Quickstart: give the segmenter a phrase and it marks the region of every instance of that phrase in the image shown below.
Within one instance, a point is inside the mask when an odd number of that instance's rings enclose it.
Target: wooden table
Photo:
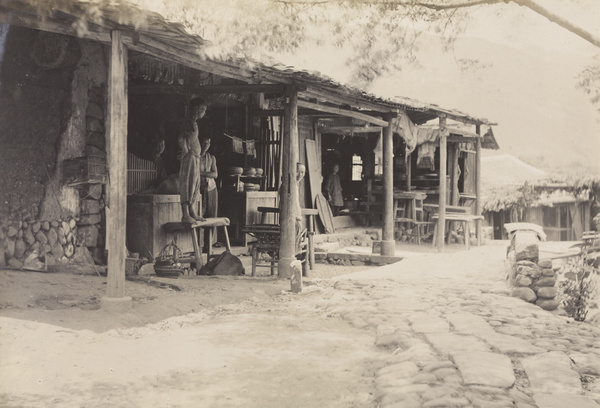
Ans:
[[[315,260],[314,249],[314,243],[315,221],[314,217],[318,215],[318,210],[309,208],[301,208],[301,214],[308,217],[308,230],[309,262],[310,270],[314,269]],[[266,224],[266,221],[268,214],[279,214],[280,211],[278,207],[269,207],[261,206],[257,207],[257,211],[261,214],[261,224]]]
[[[198,271],[203,264],[200,247],[199,246],[199,234],[201,234],[204,228],[212,228],[223,227],[225,238],[225,243],[227,251],[231,251],[231,250],[227,228],[230,224],[230,219],[223,217],[217,217],[215,218],[207,218],[203,221],[196,221],[194,224],[178,222],[170,222],[163,224],[162,229],[167,232],[171,232],[176,234],[180,232],[191,232],[195,258],[196,262],[196,268]],[[209,261],[212,255],[213,237],[214,234],[208,234],[209,238],[207,249],[207,262]]]
[[[446,213],[456,213],[469,214],[471,213],[471,209],[469,207],[457,206],[446,205]],[[439,205],[437,204],[424,204],[423,206],[424,210],[433,215],[439,213]]]
[[[469,223],[474,221],[476,225],[482,221],[484,216],[473,215],[469,214],[453,213],[445,213],[445,222],[459,222],[463,223],[463,227],[465,239],[465,245],[467,250],[471,249],[470,248],[470,228]],[[433,246],[436,246],[438,230],[439,218],[439,214],[432,215],[432,219],[435,223],[435,226],[433,240]],[[477,235],[477,243],[479,247],[481,244],[481,237]]]

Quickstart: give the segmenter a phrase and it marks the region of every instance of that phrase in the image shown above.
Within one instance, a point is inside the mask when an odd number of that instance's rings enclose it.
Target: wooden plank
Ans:
[[[344,109],[340,107],[331,106],[305,101],[301,100],[297,103],[301,107],[312,109],[323,112],[337,114],[341,116],[351,117],[357,119],[362,120],[375,125],[383,127],[387,127],[389,123],[384,120],[365,114],[347,109]]]
[[[314,207],[317,194],[321,192],[321,175],[317,158],[316,143],[314,140],[307,139],[305,142],[307,162],[307,170],[309,177],[309,185],[310,189],[311,205]]]
[[[315,205],[319,213],[319,218],[320,218],[325,229],[325,233],[330,234],[335,233],[335,228],[333,219],[333,215],[329,204],[325,198],[322,193],[318,193],[315,201]]]
[[[107,146],[108,150],[109,188],[109,195],[106,203],[107,231],[106,241],[108,252],[108,261],[107,298],[124,298],[126,241],[127,187],[127,124],[128,114],[127,91],[127,50],[123,43],[121,32],[115,29],[112,33],[112,43],[109,67],[108,102],[108,134]]]

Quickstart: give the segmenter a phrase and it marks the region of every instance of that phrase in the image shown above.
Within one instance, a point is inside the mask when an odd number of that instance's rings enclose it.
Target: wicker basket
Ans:
[[[179,262],[182,257],[182,252],[173,241],[162,249],[155,261],[154,269],[157,276],[158,277],[178,278],[184,272],[181,263]]]

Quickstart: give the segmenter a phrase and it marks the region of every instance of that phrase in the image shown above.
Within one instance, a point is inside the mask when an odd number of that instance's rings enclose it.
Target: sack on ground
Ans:
[[[245,274],[245,269],[240,259],[229,251],[225,251],[219,256],[214,258],[201,268],[199,272],[200,275],[224,275],[237,276]]]

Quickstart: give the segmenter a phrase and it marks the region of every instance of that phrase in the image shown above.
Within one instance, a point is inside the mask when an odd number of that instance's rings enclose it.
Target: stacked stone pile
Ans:
[[[542,260],[537,263],[525,260],[517,262],[509,281],[514,287],[511,295],[537,305],[546,310],[554,310],[558,307],[559,302],[556,298],[558,294],[558,290],[555,286],[556,282],[556,273],[552,266],[552,260]]]
[[[104,249],[104,231],[105,219],[103,209],[104,205],[102,185],[90,185],[80,190],[80,194],[85,198],[81,199],[80,215],[51,220],[36,220],[31,212],[23,210],[15,210],[3,215],[0,219],[0,268],[8,267],[16,269],[22,268],[27,260],[35,259],[45,263],[46,267],[59,263],[77,262],[90,263],[94,259],[102,264]]]
[[[511,244],[508,249],[507,257],[509,270],[508,275],[509,284],[513,287],[512,296],[517,297],[528,302],[533,303],[546,310],[556,310],[560,302],[557,300],[558,290],[555,286],[556,284],[556,273],[551,260],[539,260],[539,252],[538,239],[536,233],[532,231],[521,230],[516,232],[511,239]]]

